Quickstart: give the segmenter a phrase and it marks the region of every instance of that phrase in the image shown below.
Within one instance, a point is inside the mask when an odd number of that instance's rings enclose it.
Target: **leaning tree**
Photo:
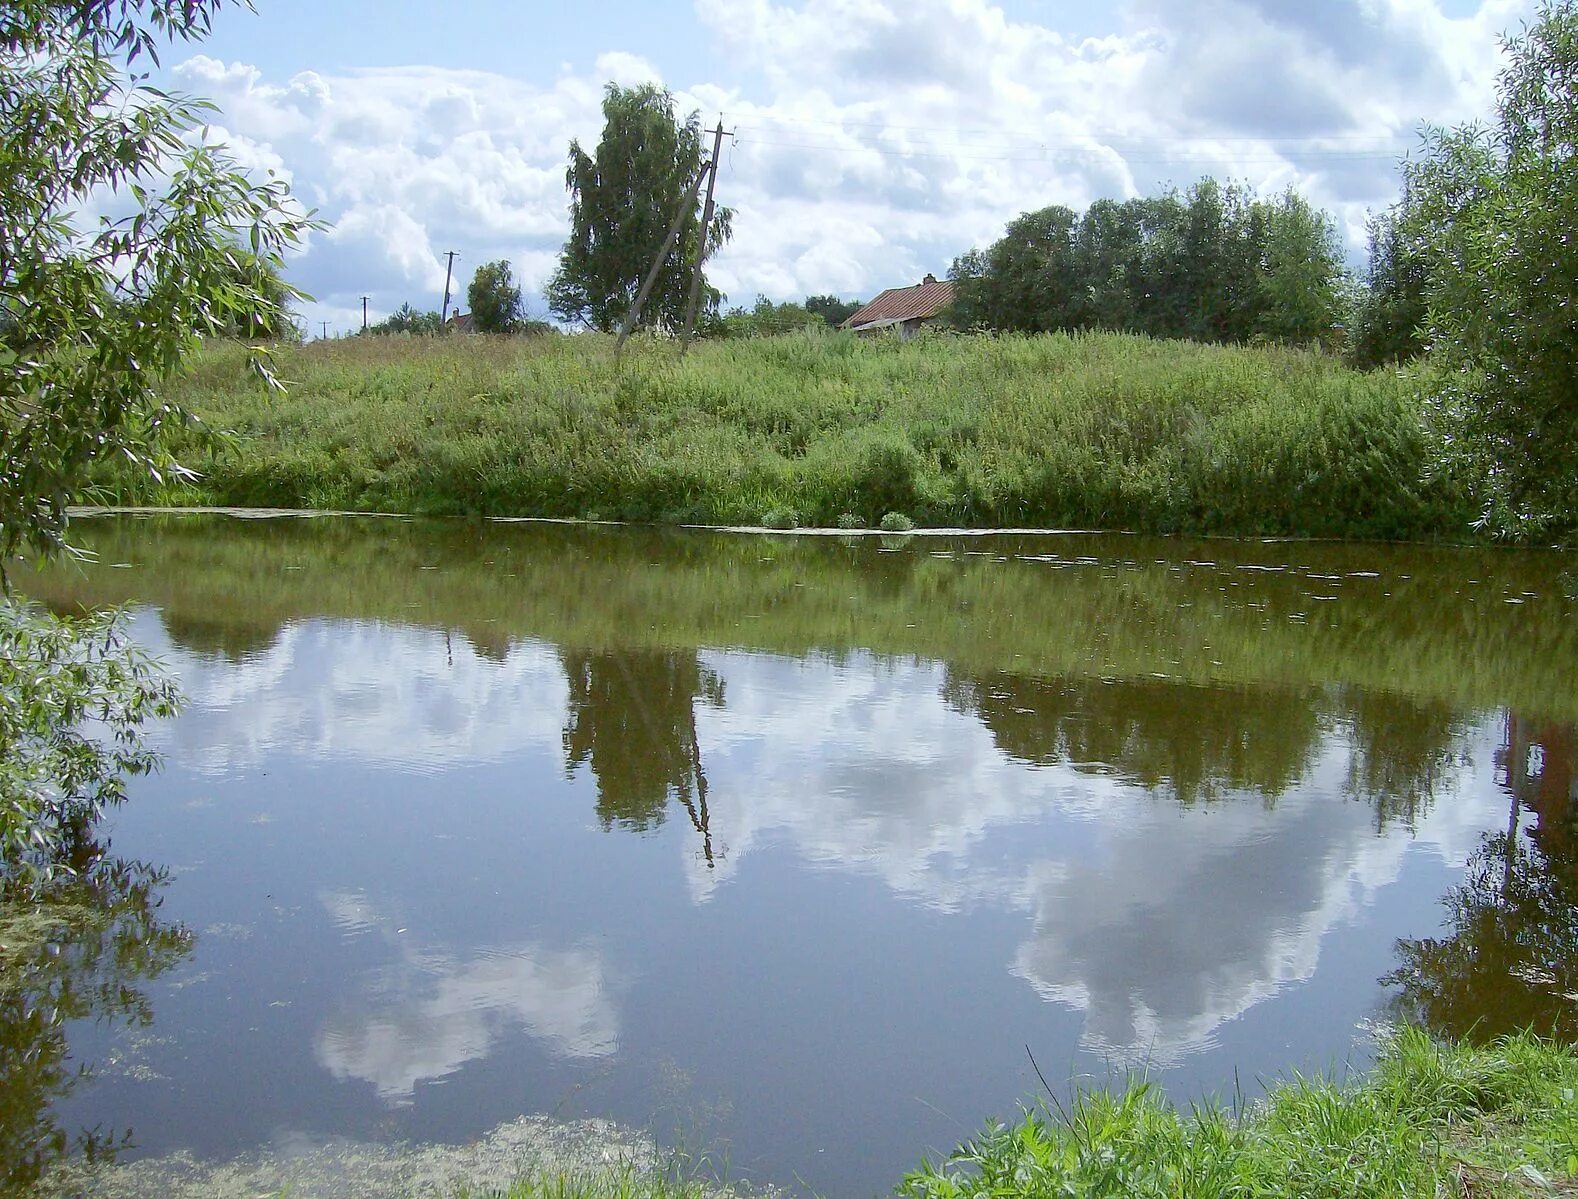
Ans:
[[[724,245],[730,234],[732,211],[719,207],[703,239],[699,199],[693,185],[702,169],[700,117],[694,112],[683,122],[676,120],[671,93],[648,84],[626,89],[610,83],[603,102],[604,130],[594,153],[588,156],[577,141],[571,141],[566,179],[571,196],[571,232],[546,291],[551,310],[560,317],[607,333],[616,330],[630,313],[645,276],[664,245],[673,222],[682,215],[679,237],[667,254],[639,317],[638,327],[676,329],[683,323],[692,267]],[[722,297],[714,288],[703,286],[704,310],[714,310]]]

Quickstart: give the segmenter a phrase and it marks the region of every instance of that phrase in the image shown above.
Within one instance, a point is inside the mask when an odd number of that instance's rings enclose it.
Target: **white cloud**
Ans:
[[[1128,0],[1104,37],[1083,39],[1009,16],[988,0],[695,0],[696,17],[715,41],[719,76],[744,74],[748,85],[695,80],[675,90],[681,110],[724,115],[739,136],[726,147],[719,200],[736,208],[735,238],[712,269],[734,303],[828,291],[864,296],[945,268],[959,252],[994,239],[1013,215],[1054,202],[1082,207],[1098,197],[1135,195],[1211,173],[1274,190],[1293,183],[1334,213],[1357,250],[1366,208],[1386,204],[1395,190],[1395,158],[1422,120],[1456,122],[1488,111],[1497,61],[1496,35],[1529,13],[1533,0],[1485,0],[1471,17],[1449,18],[1437,0],[1344,0],[1313,6],[1270,0]],[[567,230],[564,156],[570,138],[596,143],[603,84],[661,80],[648,59],[610,49],[583,75],[566,66],[556,79],[528,81],[484,72],[407,66],[267,79],[254,67],[197,56],[176,68],[178,83],[215,98],[241,158],[280,169],[342,235],[318,238],[294,268],[296,280],[320,298],[310,317],[355,311],[366,292],[380,314],[405,301],[436,307],[445,249],[459,249],[461,285],[483,260],[511,258],[529,292],[542,287]]]

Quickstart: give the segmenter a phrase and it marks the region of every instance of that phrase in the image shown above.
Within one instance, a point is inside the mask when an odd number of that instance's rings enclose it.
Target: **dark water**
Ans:
[[[1244,1091],[1288,1070],[1364,1065],[1368,1026],[1405,1016],[1458,1036],[1526,1024],[1571,1031],[1578,977],[1574,831],[1578,560],[1558,555],[1079,536],[835,540],[534,525],[186,517],[83,519],[76,528],[99,562],[19,583],[53,607],[132,603],[136,633],[179,673],[190,709],[158,734],[168,765],[110,819],[114,852],[170,872],[131,907],[160,956],[102,953],[82,969],[139,1001],[77,1011],[69,1057],[93,1072],[76,1087],[12,1087],[10,1105],[44,1104],[57,1127],[131,1130],[135,1154],[219,1156],[333,1138],[463,1142],[520,1113],[609,1116],[716,1152],[733,1176],[852,1196],[884,1192],[927,1151],[940,1152],[1040,1089],[1030,1055],[1055,1090],[1143,1068],[1181,1100]],[[29,1026],[8,1004],[0,1028],[16,1061]]]

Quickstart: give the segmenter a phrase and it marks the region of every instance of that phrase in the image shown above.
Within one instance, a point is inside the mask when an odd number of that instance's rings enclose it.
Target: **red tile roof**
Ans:
[[[917,285],[886,290],[846,319],[842,327],[852,330],[878,322],[901,322],[914,319],[924,320],[937,316],[953,301],[953,284],[928,275],[925,281]]]

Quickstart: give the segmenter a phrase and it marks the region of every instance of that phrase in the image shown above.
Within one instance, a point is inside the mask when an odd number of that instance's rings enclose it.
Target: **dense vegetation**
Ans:
[[[964,328],[1036,332],[1100,329],[1216,343],[1270,341],[1293,344],[1334,343],[1341,331],[1343,269],[1338,239],[1332,220],[1291,190],[1269,201],[1238,185],[1223,186],[1208,177],[1182,197],[1174,193],[1126,201],[1098,200],[1083,215],[1059,205],[1028,213],[1010,223],[1003,237],[985,251],[972,251],[955,261],[949,274],[955,285],[954,322]]]
[[[705,343],[683,361],[658,343],[618,364],[598,338],[353,340],[280,350],[277,367],[292,385],[282,397],[246,380],[240,350],[218,346],[172,392],[212,428],[235,431],[231,440],[206,443],[189,436],[176,450],[200,481],[153,486],[143,477],[101,477],[120,500],[756,524],[773,511],[804,523],[833,525],[842,514],[873,524],[892,511],[929,525],[1090,527],[1349,537],[1460,537],[1473,511],[1455,482],[1435,474],[1409,383],[1392,374],[1359,375],[1316,353],[1200,346],[1120,335],[934,338],[904,344],[809,332],[781,338]]]
[[[1210,342],[1319,343],[1344,350],[1352,364],[1366,369],[1422,356],[1421,391],[1429,397],[1427,421],[1442,466],[1478,476],[1476,522],[1497,535],[1525,537],[1570,532],[1578,520],[1578,459],[1570,451],[1578,430],[1578,324],[1572,317],[1578,273],[1578,175],[1572,170],[1578,134],[1578,6],[1571,0],[1545,0],[1534,23],[1507,37],[1493,125],[1426,130],[1423,152],[1402,163],[1403,196],[1371,221],[1369,270],[1360,285],[1347,278],[1331,220],[1291,189],[1268,201],[1239,186],[1203,179],[1186,194],[1097,202],[1081,215],[1059,205],[1020,215],[995,244],[954,260],[954,322],[964,328],[1023,331],[1121,330]]]
[[[989,1196],[1048,1197],[1243,1197],[1321,1196],[1386,1199],[1410,1195],[1511,1196],[1570,1193],[1578,1177],[1577,1061],[1570,1051],[1519,1036],[1480,1050],[1439,1046],[1417,1031],[1404,1031],[1388,1042],[1373,1077],[1353,1085],[1298,1077],[1274,1087],[1264,1102],[1240,1114],[1209,1105],[1181,1112],[1143,1083],[1116,1093],[1092,1092],[1076,1100],[1071,1110],[1031,1113],[1015,1126],[994,1125],[940,1166],[928,1166],[909,1176],[900,1192],[907,1199],[984,1199]]]

